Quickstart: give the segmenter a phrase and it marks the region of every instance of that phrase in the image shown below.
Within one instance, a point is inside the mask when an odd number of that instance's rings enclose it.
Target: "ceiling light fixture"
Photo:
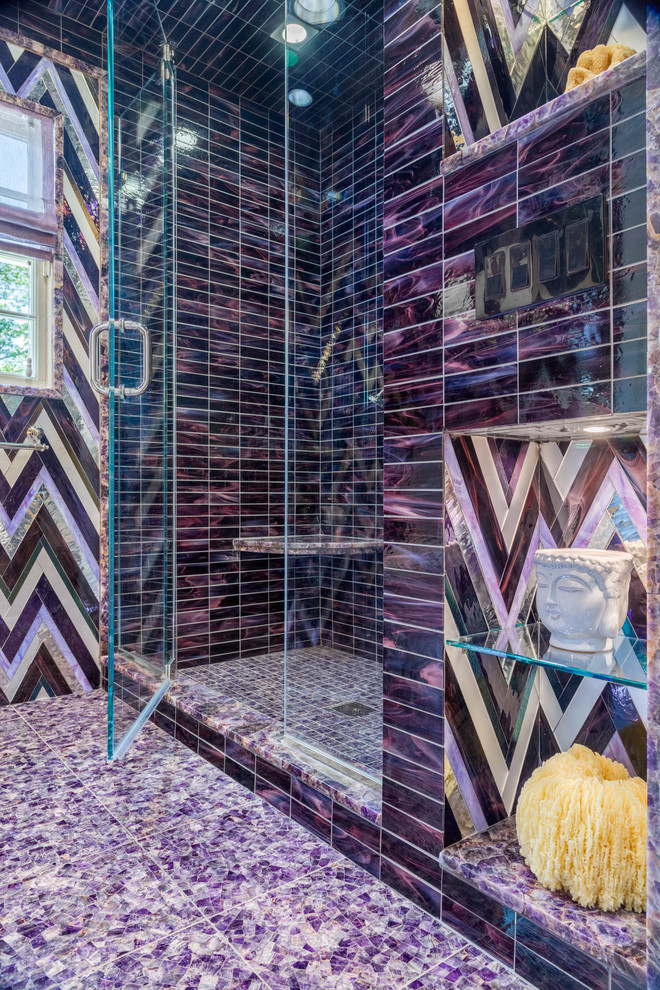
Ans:
[[[323,25],[330,24],[340,19],[343,12],[341,3],[337,0],[294,0],[293,10],[295,15],[308,23],[316,25]]]
[[[593,425],[589,426],[583,427],[583,433],[596,434],[610,433],[615,428],[610,426],[604,425]]]
[[[294,106],[301,107],[309,106],[313,102],[313,98],[308,91],[300,88],[293,88],[288,95],[289,100]]]
[[[294,44],[300,44],[307,39],[307,31],[303,25],[298,23],[293,22],[287,24],[282,33],[282,37],[287,43]]]
[[[288,16],[286,21],[281,23],[271,32],[270,37],[275,41],[286,46],[289,52],[294,51],[291,46],[302,47],[303,43],[309,43],[318,33],[318,29],[307,22],[303,23]]]

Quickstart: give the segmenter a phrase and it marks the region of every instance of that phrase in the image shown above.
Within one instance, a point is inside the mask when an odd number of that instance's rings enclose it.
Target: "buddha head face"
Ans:
[[[633,559],[629,553],[584,549],[566,549],[562,550],[538,550],[535,555],[537,578],[537,607],[541,621],[551,632],[550,645],[562,649],[580,652],[592,652],[612,649],[612,639],[620,631],[626,616],[628,601],[628,590]]]

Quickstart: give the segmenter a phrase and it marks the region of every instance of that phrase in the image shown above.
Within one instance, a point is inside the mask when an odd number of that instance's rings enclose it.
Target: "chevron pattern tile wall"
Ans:
[[[68,58],[0,30],[0,90],[55,109],[62,115],[64,127],[64,284],[63,290],[64,372],[60,399],[0,393],[0,433],[7,442],[23,442],[29,426],[40,427],[49,449],[41,453],[26,451],[0,451],[0,705],[85,690],[98,685],[99,553],[99,405],[89,383],[87,371],[87,340],[90,327],[99,320],[101,257],[99,191],[102,166],[100,122],[101,73]]]
[[[635,561],[625,633],[646,637],[646,449],[641,438],[614,438],[610,440],[532,443],[508,439],[461,437],[446,441],[446,543],[446,637],[535,620],[533,554],[538,547],[565,546],[624,549],[633,554]],[[646,775],[646,692],[472,654],[448,646],[445,659],[446,843],[507,816],[514,808],[519,790],[540,760],[579,741],[624,763],[632,773]]]
[[[638,51],[645,49],[645,5],[634,0],[520,0],[457,0],[443,6],[444,27],[445,109],[446,115],[445,152],[450,154],[535,109],[564,92],[569,69],[574,66],[580,53],[597,45],[619,41]]]

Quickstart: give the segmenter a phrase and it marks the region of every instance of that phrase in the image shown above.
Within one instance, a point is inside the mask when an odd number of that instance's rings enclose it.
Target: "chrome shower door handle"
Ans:
[[[100,360],[100,338],[102,333],[109,330],[110,324],[107,320],[93,326],[90,332],[89,341],[89,367],[91,384],[94,390],[98,393],[106,396],[110,394],[110,388],[102,383],[99,376]]]
[[[132,387],[119,385],[115,388],[115,392],[123,397],[130,396],[138,396],[144,393],[151,383],[153,371],[151,338],[150,331],[142,324],[122,319],[119,323],[121,331],[130,330],[136,330],[142,337],[142,378],[138,385]]]
[[[143,324],[123,319],[115,322],[120,331],[135,330],[140,334],[142,341],[142,377],[137,386],[127,386],[120,384],[116,386],[104,385],[100,379],[100,338],[103,333],[110,330],[112,321],[104,321],[93,326],[89,338],[89,356],[90,378],[92,386],[97,393],[107,396],[112,393],[123,398],[130,396],[139,396],[147,390],[152,380],[153,368],[151,337],[149,330]]]

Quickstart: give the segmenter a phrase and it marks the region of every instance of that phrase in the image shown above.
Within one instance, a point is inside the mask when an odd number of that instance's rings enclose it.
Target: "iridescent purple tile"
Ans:
[[[418,791],[437,801],[444,801],[444,781],[443,776],[424,767],[417,766],[390,753],[385,753],[384,759],[383,774],[393,780]]]
[[[592,381],[596,382],[611,378],[612,368],[612,351],[609,344],[602,347],[585,349],[548,357],[538,357],[534,360],[521,362],[519,366],[519,385],[521,393],[543,389],[560,388],[569,385],[586,385]]]
[[[294,776],[291,782],[291,793],[293,798],[317,814],[328,820],[332,818],[332,801],[325,795],[306,784],[298,778]]]
[[[547,354],[559,353],[584,347],[595,347],[609,343],[610,329],[610,313],[606,309],[555,322],[548,325],[523,328],[519,331],[519,358],[521,362],[542,357]],[[639,321],[630,316],[628,320],[631,326],[639,325]],[[625,314],[619,317],[620,322],[625,321]]]
[[[513,936],[503,932],[450,898],[443,893],[442,904],[442,914],[443,922],[469,940],[512,968],[514,964],[514,952],[515,944]]]
[[[480,217],[471,222],[455,228],[445,234],[444,251],[444,257],[447,259],[473,249],[475,244],[481,241],[514,228],[517,222],[517,205],[510,205]]]
[[[445,381],[445,400],[448,404],[462,402],[467,403],[471,400],[484,395],[492,397],[509,395],[517,391],[518,374],[517,365],[511,364],[499,366],[448,376]]]
[[[611,195],[616,196],[638,188],[646,184],[646,163],[645,152],[641,150],[613,162],[611,168],[612,176],[611,183]]]
[[[480,399],[472,401],[460,402],[445,406],[445,429],[450,430],[462,430],[478,427],[511,425],[517,423],[518,404],[516,394],[492,399]]]
[[[445,226],[446,230],[474,221],[476,218],[497,210],[514,202],[517,192],[517,176],[515,171],[485,184],[477,189],[453,198],[447,205],[445,213]]]
[[[333,830],[338,829],[356,839],[361,845],[365,845],[378,852],[380,848],[380,830],[374,824],[336,803],[333,807]]]
[[[599,194],[608,195],[610,186],[610,163],[595,168],[584,174],[559,182],[548,189],[543,189],[520,200],[518,208],[518,221],[520,225],[527,222],[547,215]]]
[[[384,695],[387,699],[417,708],[440,717],[444,714],[444,697],[442,691],[420,681],[416,682],[386,673],[383,679]]]
[[[609,381],[583,386],[576,386],[560,389],[526,393],[520,396],[520,422],[539,422],[555,419],[569,419],[593,415],[605,415],[611,411],[611,386]]]
[[[574,143],[566,145],[541,160],[536,160],[519,170],[519,196],[523,197],[540,191],[566,179],[579,175],[606,163],[609,158],[609,149],[610,137],[609,130],[604,130]]]
[[[332,834],[332,847],[348,859],[378,879],[380,871],[380,857],[379,852],[363,844],[352,835],[333,825]]]
[[[513,143],[478,161],[456,169],[450,172],[445,181],[445,201],[448,205],[451,200],[511,172],[517,166],[517,146]]]
[[[443,717],[416,710],[398,702],[385,698],[383,704],[383,720],[385,725],[398,730],[413,733],[417,736],[439,745],[443,745],[444,735],[444,721]]]
[[[442,206],[442,179],[432,181],[426,185],[417,188],[393,200],[389,200],[385,205],[384,225],[386,229],[399,223],[419,217],[429,210],[434,210]]]
[[[633,115],[644,112],[646,108],[646,79],[642,77],[611,93],[612,119],[613,123]]]
[[[291,818],[325,842],[330,843],[331,839],[331,825],[329,820],[322,816],[314,813],[311,809],[293,800],[291,802]]]
[[[439,891],[415,877],[407,871],[386,859],[382,859],[381,866],[381,880],[395,890],[433,916],[439,917],[441,913],[441,896]]]
[[[398,251],[432,235],[437,232],[442,230],[443,216],[442,205],[428,210],[422,215],[406,220],[397,220],[396,224],[386,229],[384,234],[383,247],[386,254]]]
[[[445,347],[445,362],[444,369],[446,376],[474,369],[487,368],[496,364],[508,364],[517,358],[517,335],[514,331],[496,336],[487,336],[480,340],[462,343],[457,345]]]

